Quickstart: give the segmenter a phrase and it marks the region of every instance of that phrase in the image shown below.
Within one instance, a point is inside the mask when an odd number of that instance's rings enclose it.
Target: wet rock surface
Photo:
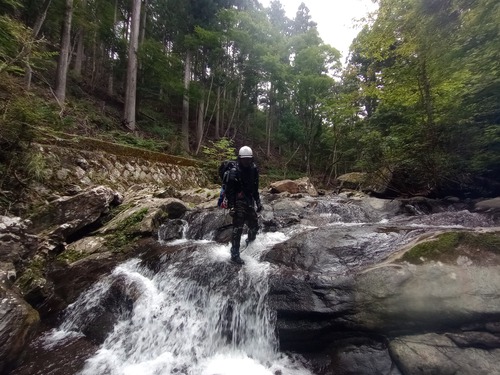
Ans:
[[[25,347],[33,337],[40,321],[38,312],[25,302],[21,296],[8,288],[0,284],[0,340],[2,344],[0,348],[0,372],[2,373],[15,365],[18,358],[23,352]]]
[[[27,349],[23,357],[19,359],[20,365],[9,374],[14,375],[61,375],[76,374],[83,366],[84,362],[99,348],[84,337],[77,337],[66,340],[59,345],[54,347],[46,346],[39,340],[31,343]]]
[[[262,232],[283,232],[289,238],[273,246],[261,259],[273,267],[269,284],[268,302],[276,314],[276,324],[281,349],[303,353],[317,375],[341,374],[499,374],[496,365],[500,360],[500,267],[495,251],[461,247],[459,256],[423,260],[419,265],[400,260],[403,252],[441,232],[459,231],[495,233],[496,217],[476,204],[477,212],[470,211],[465,204],[424,200],[386,200],[361,196],[355,193],[316,197],[308,181],[304,181],[297,193],[262,194],[264,209],[259,218]],[[56,348],[45,348],[30,339],[38,322],[38,313],[49,327],[57,323],[60,312],[86,289],[127,259],[139,256],[144,266],[155,272],[173,262],[179,262],[208,245],[194,243],[171,245],[167,243],[181,238],[229,243],[231,229],[228,212],[215,208],[216,195],[206,191],[160,195],[138,189],[122,197],[111,189],[101,187],[82,191],[53,202],[47,212],[39,214],[32,224],[11,218],[0,221],[0,242],[13,251],[0,251],[2,276],[7,286],[1,292],[18,298],[19,311],[10,309],[1,317],[2,325],[10,328],[1,334],[9,338],[0,355],[1,365],[8,370],[26,347],[25,357],[12,374],[74,374],[96,349],[120,318],[130,312],[137,295],[137,289],[117,278],[102,305],[94,309],[83,329],[86,338],[75,338]],[[222,262],[210,268],[180,269],[183,277],[190,277],[201,285],[211,286],[211,273],[223,274],[228,285],[235,282],[238,268],[229,263]],[[24,290],[24,296],[38,311],[33,310],[16,292],[16,288]],[[22,320],[12,321],[12,313]],[[26,278],[28,268],[35,272]],[[110,212],[118,204],[119,212]],[[28,232],[28,228],[36,232],[38,236]]]

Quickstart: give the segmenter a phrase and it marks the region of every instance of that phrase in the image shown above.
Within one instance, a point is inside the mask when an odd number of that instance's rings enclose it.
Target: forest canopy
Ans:
[[[0,75],[23,78],[25,94],[34,91],[33,85],[51,90],[58,115],[26,115],[26,107],[48,109],[31,95],[14,100],[2,92],[1,147],[0,160],[6,172],[6,151],[14,146],[10,135],[26,125],[46,125],[58,122],[68,132],[83,126],[93,134],[105,133],[115,126],[132,134],[140,133],[165,142],[164,152],[202,158],[202,150],[229,140],[228,148],[247,144],[254,148],[264,168],[277,169],[285,176],[294,172],[308,175],[330,187],[340,174],[354,171],[367,173],[387,180],[391,194],[442,196],[453,194],[472,197],[500,195],[500,6],[498,0],[378,0],[378,10],[367,19],[362,30],[353,42],[346,63],[342,66],[339,51],[322,40],[305,2],[301,4],[293,18],[288,18],[280,1],[272,1],[267,9],[254,0],[0,0]],[[88,94],[119,110],[118,120],[81,121],[68,119],[72,102]]]

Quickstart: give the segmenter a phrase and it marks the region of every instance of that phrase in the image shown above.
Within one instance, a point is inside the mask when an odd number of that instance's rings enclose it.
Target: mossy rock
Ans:
[[[107,235],[107,242],[112,250],[117,250],[123,247],[136,239],[140,236],[140,225],[148,213],[149,209],[150,208],[144,207],[138,210],[123,220],[119,222],[115,228],[114,232]]]
[[[47,296],[50,292],[47,288],[47,279],[45,278],[46,260],[38,256],[31,261],[31,262],[16,282],[14,283],[19,289],[24,297],[31,303],[36,300],[40,300]]]
[[[500,264],[500,232],[482,233],[464,232],[449,232],[441,234],[431,240],[420,243],[413,247],[402,256],[401,260],[414,264],[422,264],[429,261],[439,261],[445,263],[456,263],[460,256],[467,258],[476,264],[481,265],[493,265]]]

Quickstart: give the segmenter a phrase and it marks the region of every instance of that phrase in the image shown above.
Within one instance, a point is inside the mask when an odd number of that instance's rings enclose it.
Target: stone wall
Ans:
[[[150,158],[126,156],[100,151],[88,151],[72,148],[49,145],[35,145],[36,151],[40,153],[45,161],[44,180],[49,185],[48,189],[67,189],[69,185],[83,188],[95,185],[107,185],[119,191],[126,191],[131,185],[142,184],[157,185],[161,187],[169,186],[178,189],[184,189],[208,186],[210,180],[205,171],[200,168],[196,161],[187,159],[171,157],[172,163],[156,160],[158,155],[164,155],[157,153],[146,153]]]

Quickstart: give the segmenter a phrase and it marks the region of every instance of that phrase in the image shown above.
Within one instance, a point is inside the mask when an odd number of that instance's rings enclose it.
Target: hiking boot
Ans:
[[[242,265],[246,263],[239,257],[241,256],[233,256],[232,258],[231,256],[231,261],[237,264]]]

